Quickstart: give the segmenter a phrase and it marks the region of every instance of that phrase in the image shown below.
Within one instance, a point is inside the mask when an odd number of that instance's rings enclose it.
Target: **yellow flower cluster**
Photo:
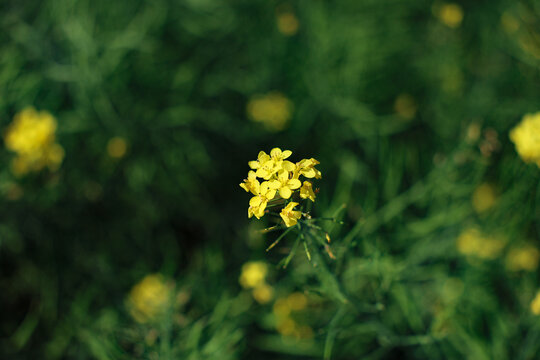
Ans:
[[[18,154],[12,161],[12,169],[15,175],[21,176],[31,171],[41,171],[45,166],[52,170],[56,170],[60,165],[64,157],[64,151],[62,147],[55,142],[55,133],[57,125],[55,118],[49,113],[45,111],[38,112],[33,108],[27,108],[16,114],[13,121],[7,129],[4,135],[4,140],[6,148]]]
[[[476,228],[469,228],[462,232],[458,238],[456,244],[458,251],[465,255],[474,256],[485,259],[495,259],[500,253],[506,244],[503,240],[496,238],[487,236],[483,234]]]
[[[291,117],[293,106],[292,102],[282,94],[278,92],[271,92],[265,95],[259,95],[252,98],[247,105],[247,113],[250,119],[256,122],[262,123],[269,131],[280,131],[286,128]]]
[[[127,300],[128,309],[132,317],[139,323],[146,323],[157,319],[159,316],[164,314],[170,303],[172,293],[171,289],[160,274],[152,274],[146,276],[137,284],[131,290]]]
[[[540,112],[525,115],[522,120],[510,133],[510,139],[515,144],[517,152],[525,162],[535,162],[540,168]]]
[[[321,178],[321,172],[314,167],[319,163],[315,158],[304,159],[296,163],[287,160],[293,153],[289,150],[282,151],[280,148],[273,148],[269,155],[263,151],[259,152],[257,160],[249,162],[250,169],[248,176],[240,186],[247,192],[251,192],[254,196],[250,199],[248,211],[248,218],[254,216],[259,219],[265,214],[265,210],[269,202],[273,200],[288,199],[298,190],[298,196],[302,199],[309,199],[315,202],[315,194],[313,190],[312,183],[308,181],[301,182],[300,176],[310,179],[317,178]],[[294,226],[301,217],[301,212],[293,210],[299,203],[295,201],[288,203],[286,207],[282,209],[280,215],[287,227]]]
[[[293,337],[300,339],[308,339],[313,337],[313,330],[309,326],[300,324],[292,318],[293,312],[303,311],[307,306],[308,302],[307,298],[303,293],[295,292],[284,298],[277,299],[273,307],[273,312],[276,319],[276,330],[284,336]]]
[[[247,289],[252,289],[253,298],[258,302],[262,304],[269,302],[273,296],[273,289],[270,285],[266,283],[266,277],[268,273],[268,267],[266,263],[259,261],[245,263],[242,267],[242,271],[239,280],[241,286]]]

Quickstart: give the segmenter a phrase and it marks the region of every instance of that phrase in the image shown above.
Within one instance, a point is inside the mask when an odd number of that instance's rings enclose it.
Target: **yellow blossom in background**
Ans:
[[[532,114],[526,114],[518,125],[511,130],[510,135],[511,141],[515,144],[516,150],[524,162],[535,162],[540,168],[540,112]]]
[[[108,141],[107,146],[107,152],[110,157],[115,159],[119,159],[125,156],[125,155],[127,151],[127,143],[125,139],[121,137],[113,137]]]
[[[535,297],[531,303],[530,308],[532,313],[536,315],[540,315],[540,291],[538,291]]]
[[[509,12],[505,11],[501,16],[501,24],[504,30],[509,34],[514,33],[519,29],[520,25],[519,20],[511,14]]]
[[[297,220],[301,218],[302,215],[300,211],[298,211],[292,210],[299,204],[295,202],[291,202],[284,208],[283,208],[280,214],[281,217],[284,221],[287,227],[289,227],[293,226],[297,224]]]
[[[257,286],[253,289],[252,293],[253,297],[258,303],[263,304],[268,303],[273,297],[274,292],[273,287],[265,283],[262,284]]]
[[[16,157],[12,161],[11,167],[14,174],[18,176],[24,175],[32,171],[39,171],[46,167],[54,171],[59,167],[63,160],[65,154],[63,149],[59,144],[55,143],[55,134],[57,126],[56,120],[49,112],[43,111],[37,111],[31,107],[23,110],[15,115],[13,122],[8,127],[4,135],[4,142],[7,149],[16,153]]]
[[[434,8],[434,14],[442,23],[451,28],[456,28],[460,26],[462,22],[464,16],[463,11],[460,5],[453,3],[443,3],[445,4],[436,5]]]
[[[505,246],[505,241],[494,237],[489,237],[484,235],[477,228],[468,228],[461,233],[456,242],[456,246],[459,252],[465,255],[488,259],[493,259],[497,257]]]
[[[302,293],[296,292],[289,295],[286,300],[288,305],[291,310],[295,311],[299,311],[305,309],[307,305],[307,297]]]
[[[299,22],[295,14],[291,11],[285,11],[283,12],[278,12],[277,17],[277,25],[278,29],[283,35],[287,36],[291,36],[296,34],[299,28]]]
[[[256,122],[262,123],[268,130],[275,131],[280,131],[286,128],[291,118],[293,107],[292,102],[279,92],[271,92],[267,94],[255,96],[247,103],[247,113],[250,119]]]
[[[484,183],[476,188],[472,196],[472,203],[473,207],[477,213],[482,213],[492,208],[495,204],[497,199],[497,195],[494,186],[488,183]]]
[[[155,320],[160,316],[164,314],[170,302],[171,290],[160,274],[153,274],[145,276],[138,284],[133,287],[128,297],[127,302],[128,308],[130,313],[135,320],[140,323],[144,323]]]
[[[410,120],[414,118],[416,114],[417,110],[417,106],[415,100],[411,95],[407,94],[400,94],[396,99],[394,103],[394,109],[397,115],[402,118],[406,120]]]
[[[510,250],[506,257],[506,266],[508,270],[513,271],[518,271],[522,270],[529,271],[533,271],[537,269],[539,264],[540,256],[540,251],[535,247],[531,245],[526,245],[521,247]]]
[[[239,280],[240,285],[245,288],[254,288],[261,285],[265,284],[265,279],[268,272],[268,268],[267,264],[261,261],[254,261],[245,263],[242,267],[242,271]]]

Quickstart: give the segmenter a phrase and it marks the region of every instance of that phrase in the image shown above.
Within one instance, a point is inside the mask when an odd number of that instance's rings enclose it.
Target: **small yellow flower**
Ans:
[[[244,179],[244,182],[240,184],[240,188],[241,187],[247,192],[251,192],[255,195],[258,194],[260,188],[260,184],[256,177],[256,176],[255,172],[250,170],[248,173],[248,175],[247,179]]]
[[[267,303],[272,299],[274,292],[273,288],[269,285],[265,283],[262,284],[257,286],[253,289],[252,293],[253,297],[257,302],[261,304],[265,304]]]
[[[458,251],[465,255],[474,256],[486,259],[493,259],[497,257],[505,245],[505,241],[492,237],[487,237],[481,233],[477,228],[469,228],[462,232],[458,238],[456,244]]]
[[[309,159],[304,159],[297,163],[296,164],[296,168],[294,171],[294,178],[298,178],[299,175],[303,175],[307,178],[314,178],[318,179],[321,178],[321,172],[313,167],[320,164],[314,157]]]
[[[281,170],[278,174],[278,179],[273,183],[276,184],[276,182],[279,189],[279,193],[282,198],[287,199],[292,195],[293,190],[300,188],[302,184],[299,180],[294,178],[290,179],[289,176],[289,172],[285,170]]]
[[[441,22],[447,26],[451,28],[456,28],[460,26],[462,22],[463,18],[463,11],[460,5],[453,3],[445,3],[435,8],[434,12]]]
[[[394,105],[394,109],[398,116],[406,120],[414,119],[417,111],[417,107],[416,103],[414,99],[411,95],[407,94],[400,94],[396,99]]]
[[[259,189],[253,189],[257,191],[254,192],[255,196],[250,199],[248,211],[248,218],[251,218],[253,215],[259,219],[264,215],[264,211],[267,205],[268,201],[273,199],[276,193],[276,189],[274,189],[269,186],[269,182],[264,181],[260,186]]]
[[[135,320],[140,323],[144,323],[155,320],[160,316],[164,314],[170,302],[171,290],[164,280],[162,276],[158,274],[152,274],[146,276],[137,284],[133,287],[127,299],[127,303],[130,313]]]
[[[510,139],[516,145],[516,150],[522,159],[526,162],[535,162],[540,168],[540,112],[525,115],[520,123],[510,131]]]
[[[261,261],[253,261],[245,263],[242,267],[242,271],[239,280],[240,285],[245,288],[255,288],[265,284],[265,279],[268,272],[268,268],[267,264]]]
[[[300,219],[302,215],[300,211],[295,211],[292,209],[298,205],[298,203],[296,202],[291,202],[284,208],[283,208],[280,214],[281,217],[284,221],[287,227],[290,227],[297,224],[297,220]]]
[[[497,195],[494,186],[488,183],[484,183],[477,187],[474,192],[472,198],[472,203],[473,207],[477,213],[482,213],[492,208],[495,204],[497,199]]]
[[[276,317],[281,318],[288,317],[291,312],[291,309],[289,303],[287,300],[288,299],[280,298],[275,301],[275,302],[273,306],[273,313],[274,313]]]
[[[540,257],[540,251],[535,247],[531,245],[526,245],[519,248],[513,249],[509,252],[506,258],[506,266],[508,270],[513,271],[518,271],[522,270],[529,271],[533,271],[537,269],[539,263]]]
[[[531,312],[535,315],[540,315],[540,291],[538,291],[535,297],[532,301],[530,305]]]
[[[271,150],[270,156],[263,151],[259,152],[257,161],[250,161],[248,164],[252,170],[256,170],[256,176],[268,180],[280,170],[293,171],[296,166],[291,162],[286,160],[292,153],[289,149],[282,152],[280,148],[275,148]]]
[[[307,305],[307,297],[302,293],[298,292],[294,292],[287,297],[287,302],[290,309],[294,311],[299,311],[305,309]]]
[[[57,125],[56,120],[51,114],[45,111],[38,112],[33,108],[27,108],[16,114],[13,121],[7,129],[4,138],[6,148],[16,153],[16,157],[12,161],[12,170],[15,175],[21,176],[31,171],[39,171],[45,167],[55,171],[59,167],[64,157],[64,150],[59,144],[55,143],[55,133]]]
[[[309,199],[314,202],[315,200],[315,194],[313,191],[312,187],[312,183],[308,181],[304,181],[302,186],[300,189],[300,197],[303,199]]]
[[[290,119],[293,108],[293,103],[279,92],[272,92],[265,95],[254,96],[247,104],[247,112],[249,117],[254,121],[262,123],[268,130],[275,131],[281,131],[286,127]]]
[[[125,156],[125,155],[127,151],[127,143],[125,139],[121,137],[113,137],[108,141],[107,146],[107,152],[110,157],[115,159],[119,159]]]
[[[278,29],[283,35],[287,36],[291,36],[296,34],[298,30],[299,26],[299,22],[297,18],[294,13],[289,11],[285,12],[278,13],[277,18],[277,25]]]

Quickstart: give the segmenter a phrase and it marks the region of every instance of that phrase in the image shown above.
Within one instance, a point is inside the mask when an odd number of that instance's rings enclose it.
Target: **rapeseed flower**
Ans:
[[[279,92],[271,92],[265,95],[259,95],[252,98],[247,105],[247,113],[250,119],[256,122],[262,123],[264,127],[271,131],[280,131],[286,128],[290,120],[292,114],[293,106],[292,102]]]
[[[497,195],[494,186],[488,183],[483,183],[475,189],[472,198],[472,203],[473,207],[477,213],[482,213],[492,208],[495,204],[497,200]]]
[[[530,309],[533,314],[536,315],[540,315],[540,291],[538,291],[535,297],[532,301],[530,305]]]
[[[300,211],[298,211],[292,210],[299,204],[295,202],[291,202],[284,208],[283,208],[280,214],[281,217],[285,223],[287,227],[292,227],[290,226],[296,225],[298,219],[300,219],[302,215]]]
[[[505,242],[498,238],[485,235],[475,228],[468,228],[461,233],[456,242],[456,244],[458,251],[465,255],[486,259],[493,259],[497,257],[505,246]]]
[[[445,3],[435,7],[434,10],[435,15],[442,23],[451,28],[456,28],[460,26],[462,22],[464,14],[462,9],[460,5],[453,3]]]
[[[524,162],[535,162],[540,168],[540,112],[532,114],[526,114],[518,125],[511,130],[510,137],[511,141],[515,144],[516,150]]]
[[[125,156],[125,155],[127,151],[127,143],[125,139],[121,137],[113,137],[108,141],[107,146],[107,152],[110,157],[115,159],[119,159]]]
[[[12,161],[11,167],[14,174],[18,176],[24,175],[32,171],[39,171],[46,167],[53,171],[57,169],[63,160],[65,154],[63,148],[55,142],[55,134],[57,126],[56,120],[49,112],[43,111],[39,112],[30,107],[23,110],[16,114],[13,121],[6,130],[4,137],[5,146],[9,150],[16,153],[16,157]]]
[[[284,11],[286,12],[281,12],[277,14],[277,25],[279,32],[286,36],[292,36],[296,34],[299,28],[299,22],[296,16],[293,12],[289,11]]]
[[[537,269],[539,263],[540,257],[540,251],[535,247],[531,245],[526,245],[521,247],[510,250],[510,251],[506,257],[506,266],[508,270],[513,271],[518,271],[522,270],[527,271],[533,271]]]
[[[147,323],[155,320],[160,316],[164,314],[170,303],[171,293],[171,289],[160,274],[152,274],[146,276],[137,284],[133,287],[128,297],[127,302],[128,308],[130,313],[135,320],[140,323]]]
[[[242,271],[239,280],[240,285],[245,288],[254,288],[261,285],[265,283],[265,279],[268,272],[268,268],[267,264],[261,261],[254,261],[245,263],[242,267]]]
[[[299,203],[294,200],[309,199],[315,201],[312,181],[301,181],[299,177],[303,176],[309,179],[321,179],[321,172],[314,167],[320,163],[315,158],[303,159],[296,163],[289,161],[292,151],[273,148],[268,155],[264,150],[259,152],[256,160],[248,162],[250,169],[247,177],[239,186],[253,195],[249,202],[248,217],[254,216],[259,219],[264,216],[268,206],[285,205],[280,214],[287,227],[295,225],[302,215],[301,211],[293,210]],[[293,200],[287,204],[288,199]]]

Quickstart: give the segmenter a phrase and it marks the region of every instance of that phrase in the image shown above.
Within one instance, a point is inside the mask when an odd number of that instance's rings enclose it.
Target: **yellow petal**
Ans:
[[[258,169],[260,167],[260,163],[257,161],[249,161],[248,164],[251,169]]]
[[[279,192],[281,197],[285,199],[289,199],[292,194],[292,192],[290,188],[285,186],[286,187],[282,187]]]
[[[291,189],[297,189],[301,187],[302,185],[301,181],[297,179],[290,179],[287,183],[288,187]]]
[[[281,158],[282,152],[280,148],[273,148],[270,153],[270,156],[273,158]]]
[[[285,150],[284,152],[283,150],[282,157],[280,158],[285,159],[286,159],[292,155],[292,151],[288,150]]]
[[[261,202],[262,202],[262,198],[259,196],[254,196],[256,197],[252,197],[249,202],[249,205],[253,207],[257,207],[260,206]]]

